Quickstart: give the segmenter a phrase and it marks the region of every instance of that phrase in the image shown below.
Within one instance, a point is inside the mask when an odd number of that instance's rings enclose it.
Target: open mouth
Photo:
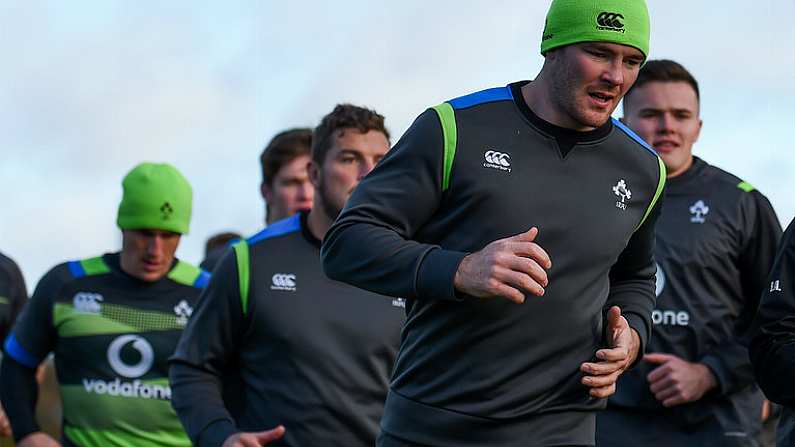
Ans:
[[[598,104],[603,106],[607,106],[613,101],[614,95],[596,92],[589,92],[589,96]]]
[[[672,151],[679,147],[679,144],[673,141],[667,140],[663,140],[661,141],[656,141],[652,144],[655,149],[659,151],[666,152]]]

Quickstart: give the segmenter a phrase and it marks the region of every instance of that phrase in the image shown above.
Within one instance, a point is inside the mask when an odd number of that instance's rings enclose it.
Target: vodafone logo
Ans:
[[[129,334],[120,336],[113,340],[109,346],[107,353],[107,358],[109,363],[112,368],[118,375],[129,378],[135,378],[140,377],[147,373],[152,367],[154,360],[154,352],[150,343],[146,340],[138,335]],[[126,362],[122,357],[121,353],[123,348],[128,345],[138,352],[139,356],[138,360],[131,364]]]

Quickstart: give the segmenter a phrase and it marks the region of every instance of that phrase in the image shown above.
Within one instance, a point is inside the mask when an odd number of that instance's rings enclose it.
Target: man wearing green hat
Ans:
[[[642,354],[650,332],[655,296],[654,232],[665,179],[665,167],[655,151],[610,115],[635,79],[648,53],[649,23],[645,2],[637,0],[552,0],[540,48],[546,62],[535,80],[518,82],[453,99],[424,111],[374,171],[360,183],[322,243],[323,266],[328,276],[382,294],[406,298],[407,317],[381,424],[380,446],[551,446],[594,445],[595,415],[615,389],[616,378]]]
[[[190,442],[170,405],[167,362],[209,276],[206,272],[175,258],[175,253],[182,235],[188,232],[191,213],[192,192],[189,183],[174,167],[167,164],[141,163],[123,179],[123,197],[119,206],[117,223],[122,232],[122,252],[60,264],[43,277],[4,344],[5,360],[0,371],[0,397],[7,411],[19,447],[32,447],[61,445],[40,430],[35,421],[34,410],[38,390],[35,380],[35,369],[49,353],[53,351],[63,404],[64,446],[189,446]]]

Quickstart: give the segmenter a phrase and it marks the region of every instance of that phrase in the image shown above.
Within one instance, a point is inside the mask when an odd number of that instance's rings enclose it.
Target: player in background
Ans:
[[[750,354],[756,377],[760,386],[768,398],[785,406],[778,426],[777,445],[783,447],[795,446],[795,375],[795,220],[789,226],[783,237],[764,290],[754,324],[753,336],[750,347]]]
[[[296,128],[283,131],[273,137],[260,155],[260,163],[262,174],[262,180],[260,191],[266,206],[266,225],[293,215],[302,210],[309,210],[312,205],[313,189],[308,177],[307,168],[310,158],[312,130],[308,128]]]
[[[0,252],[0,340],[5,340],[17,316],[26,302],[28,298],[25,282],[20,269],[14,261]],[[7,438],[12,436],[10,423],[1,405],[0,407],[0,439]]]
[[[309,173],[315,199],[311,209],[270,224],[265,230],[234,245],[217,266],[212,280],[172,359],[171,381],[174,392],[173,404],[194,444],[201,447],[259,446],[274,442],[288,446],[338,445],[350,447],[374,445],[405,315],[405,301],[373,294],[326,278],[320,266],[320,243],[359,181],[370,172],[389,149],[389,136],[382,116],[371,110],[351,105],[339,105],[315,128]],[[227,383],[241,378],[245,400],[241,409],[230,410],[225,394]]]
[[[130,171],[123,180],[123,196],[118,209],[117,224],[122,233],[122,250],[118,252],[58,265],[43,277],[4,344],[5,357],[0,372],[0,398],[7,411],[18,447],[47,447],[62,445],[39,429],[34,414],[38,390],[35,378],[36,369],[50,352],[54,353],[60,391],[63,401],[63,446],[189,446],[190,442],[169,402],[171,394],[167,379],[167,359],[173,352],[182,329],[190,318],[202,287],[209,281],[209,274],[176,258],[175,253],[182,235],[188,233],[192,204],[192,190],[186,179],[172,165],[143,163]]]
[[[755,446],[759,443],[763,397],[755,384],[747,349],[747,335],[771,266],[781,231],[775,212],[766,197],[748,183],[693,155],[693,145],[698,139],[701,128],[699,87],[694,77],[679,63],[669,60],[651,60],[642,67],[636,82],[624,98],[624,122],[655,148],[667,166],[666,199],[657,225],[655,255],[657,265],[657,306],[652,315],[654,327],[647,351],[639,367],[621,377],[607,410],[597,417],[597,444],[608,446],[654,445],[659,446]]]

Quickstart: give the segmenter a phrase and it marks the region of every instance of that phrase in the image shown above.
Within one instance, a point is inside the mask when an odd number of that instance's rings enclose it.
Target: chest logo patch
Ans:
[[[485,161],[483,165],[484,167],[501,170],[502,171],[511,172],[511,158],[509,154],[504,152],[500,152],[493,150],[487,150],[484,154]]]
[[[705,221],[705,217],[709,212],[710,208],[705,203],[703,200],[697,200],[689,209],[691,215],[690,222],[693,223],[703,224]]]
[[[77,292],[73,299],[73,305],[76,312],[87,314],[101,314],[101,303],[103,300],[103,296],[97,293],[83,292]]]
[[[406,304],[406,300],[403,298],[396,298],[391,301],[392,306],[401,308],[405,308]]]
[[[781,290],[780,280],[776,279],[771,282],[769,292],[773,293],[774,292],[783,292],[782,288]]]
[[[632,197],[632,193],[626,183],[625,179],[620,179],[616,185],[612,189],[613,193],[620,198],[620,201],[616,201],[615,206],[622,210],[626,210],[626,202]]]
[[[188,320],[192,314],[193,308],[188,304],[186,300],[181,300],[173,309],[177,317],[176,320],[178,324],[183,326],[187,324]]]
[[[290,291],[296,291],[296,275],[294,274],[277,273],[272,276],[272,281],[271,290]]]

